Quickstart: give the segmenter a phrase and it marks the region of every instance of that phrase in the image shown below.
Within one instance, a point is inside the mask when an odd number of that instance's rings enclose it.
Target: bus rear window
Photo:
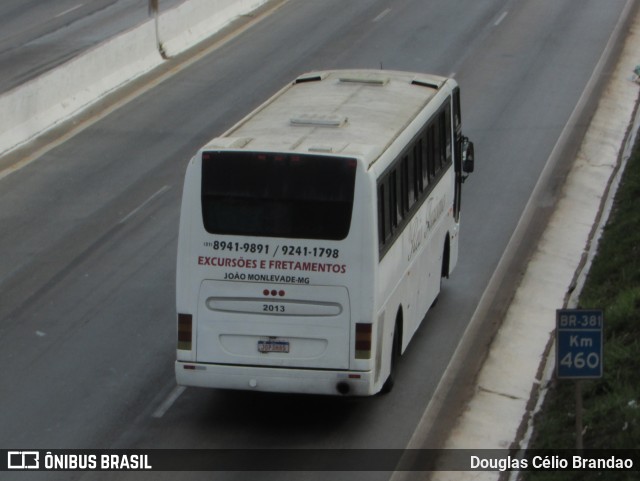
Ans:
[[[202,186],[201,197],[204,228],[210,233],[215,234],[335,240],[343,239],[348,235],[351,222],[354,193],[356,165],[355,159],[313,155],[263,153],[248,152],[204,152],[202,160]]]

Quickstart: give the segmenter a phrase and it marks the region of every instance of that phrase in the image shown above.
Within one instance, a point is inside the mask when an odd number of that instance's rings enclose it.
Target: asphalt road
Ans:
[[[148,19],[148,0],[3,0],[0,4],[0,93],[11,89],[60,65],[101,42],[133,27]],[[178,5],[184,0],[161,0],[158,7],[161,12]]]
[[[404,448],[410,439],[498,263],[543,168],[574,109],[618,21],[627,0],[459,0],[400,0],[318,1],[290,0],[272,15],[163,81],[0,182],[0,357],[0,448]],[[164,403],[174,391],[173,366],[175,342],[174,278],[179,207],[185,163],[201,144],[227,128],[296,75],[316,68],[381,67],[389,69],[415,70],[455,76],[462,87],[463,130],[476,144],[476,171],[464,186],[460,260],[436,307],[429,313],[401,361],[393,393],[365,399],[290,396],[188,389],[171,403]],[[566,153],[575,148],[589,116],[589,107],[566,139]],[[369,473],[331,473],[331,479],[388,479],[389,472]],[[261,479],[301,479],[301,473],[260,473]],[[70,479],[66,473],[36,473],[34,479]],[[217,473],[215,479],[247,479],[247,473]],[[527,260],[523,254],[511,268],[516,277]],[[104,479],[105,475],[75,473],[75,479]],[[149,479],[175,479],[176,473],[154,473]],[[310,472],[304,479],[326,479],[327,473]],[[187,473],[179,479],[201,479],[203,473]],[[552,193],[541,208],[553,207]],[[562,182],[562,168],[552,183]],[[129,479],[121,473],[107,479]],[[442,416],[456,417],[453,408]]]

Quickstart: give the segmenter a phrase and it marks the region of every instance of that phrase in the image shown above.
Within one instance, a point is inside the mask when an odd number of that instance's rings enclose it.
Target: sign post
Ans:
[[[167,57],[161,42],[160,40],[159,23],[159,0],[149,0],[148,5],[148,15],[154,17],[155,28],[156,40],[158,50],[163,59],[167,59]]]
[[[603,309],[558,309],[556,313],[556,378],[561,379],[576,379],[576,448],[581,450],[583,446],[582,437],[582,403],[581,380],[601,378],[603,374]]]

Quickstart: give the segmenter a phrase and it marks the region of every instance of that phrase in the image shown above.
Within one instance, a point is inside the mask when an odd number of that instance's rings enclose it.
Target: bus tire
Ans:
[[[450,254],[450,244],[449,235],[447,234],[444,244],[443,251],[442,265],[441,272],[441,278],[449,278]]]
[[[439,288],[438,293],[432,303],[430,308],[434,307],[437,303],[439,299],[442,288],[442,279],[450,277],[449,276],[450,248],[449,237],[447,234],[444,245],[443,250],[442,262],[441,271],[441,275],[439,281]]]
[[[395,382],[398,361],[400,357],[401,353],[401,314],[399,311],[394,330],[392,345],[392,350],[390,362],[390,371],[388,376],[380,391],[383,394],[388,394],[393,389]]]

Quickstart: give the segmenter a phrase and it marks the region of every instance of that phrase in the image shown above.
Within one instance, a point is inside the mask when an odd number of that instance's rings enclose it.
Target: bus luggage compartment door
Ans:
[[[201,284],[198,303],[196,350],[197,362],[328,369],[349,369],[350,325],[350,315],[348,290],[341,286],[319,286],[218,281],[206,280]]]

